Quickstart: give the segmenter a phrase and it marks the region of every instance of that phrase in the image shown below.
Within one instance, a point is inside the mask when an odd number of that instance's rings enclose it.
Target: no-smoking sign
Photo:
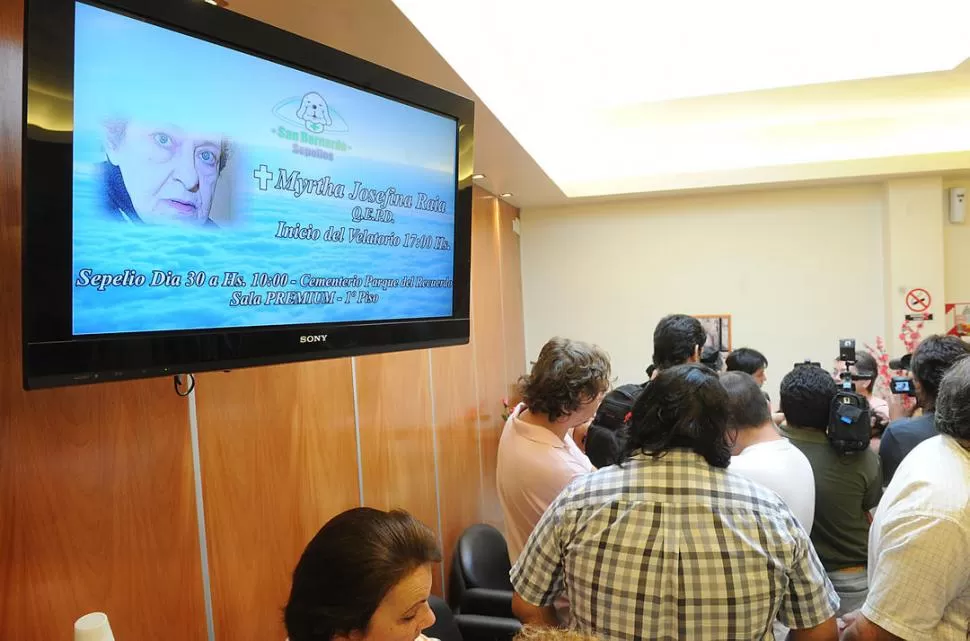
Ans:
[[[927,311],[931,304],[932,298],[929,292],[922,288],[915,288],[906,293],[906,306],[912,311],[918,313]]]

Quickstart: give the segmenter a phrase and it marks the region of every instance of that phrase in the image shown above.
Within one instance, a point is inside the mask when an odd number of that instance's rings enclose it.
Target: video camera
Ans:
[[[845,364],[845,369],[840,374],[840,389],[831,402],[827,437],[830,443],[835,449],[843,453],[863,451],[869,447],[871,432],[871,412],[867,399],[854,391],[854,380],[869,380],[875,373],[864,375],[851,373],[851,367],[856,364],[856,339],[839,339],[839,360]]]
[[[890,389],[893,394],[904,394],[915,397],[916,395],[915,383],[912,377],[900,376],[894,376],[891,380]],[[889,364],[891,369],[900,370],[910,370],[912,354],[907,354],[900,358],[891,360]]]
[[[915,384],[912,378],[900,376],[894,376],[891,380],[890,388],[892,393],[901,395],[916,396]]]

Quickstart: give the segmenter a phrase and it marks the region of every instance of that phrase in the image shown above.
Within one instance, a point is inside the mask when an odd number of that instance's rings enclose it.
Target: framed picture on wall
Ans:
[[[715,315],[695,315],[702,325],[707,335],[707,340],[704,348],[713,347],[726,356],[732,349],[732,339],[731,318],[731,314],[717,314]]]

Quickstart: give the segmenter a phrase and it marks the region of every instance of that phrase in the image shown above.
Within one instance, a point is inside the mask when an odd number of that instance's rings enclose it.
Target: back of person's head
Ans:
[[[585,453],[595,467],[600,468],[619,462],[623,446],[628,436],[628,419],[637,398],[642,393],[643,385],[625,384],[614,389],[605,395],[586,434]]]
[[[856,376],[869,376],[869,381],[865,386],[870,393],[873,390],[878,373],[878,366],[876,360],[872,354],[866,351],[861,351],[856,353],[856,362],[854,367]]]
[[[746,373],[753,376],[760,370],[767,368],[768,362],[765,356],[760,352],[751,348],[743,347],[731,352],[727,357],[725,362],[727,371],[732,372],[736,371]]]
[[[293,573],[292,586],[284,617],[289,641],[331,641],[334,637],[366,632],[372,617],[384,598],[394,587],[421,567],[442,560],[435,535],[429,528],[404,511],[397,510],[389,512],[362,507],[348,510],[336,516],[323,526],[306,547]]]
[[[640,452],[659,457],[673,449],[688,449],[704,457],[711,466],[724,468],[729,465],[731,452],[727,439],[727,394],[716,373],[706,366],[698,364],[687,364],[664,369],[644,390],[633,406],[629,439],[624,448],[624,461]]]
[[[586,433],[585,442],[585,453],[591,464],[598,469],[613,465],[621,461],[623,447],[628,435],[628,429],[611,430],[591,423]]]
[[[935,425],[940,432],[965,442],[970,441],[970,357],[964,357],[949,368],[940,385],[936,404]]]
[[[582,632],[546,626],[541,626],[527,625],[514,637],[513,641],[598,641],[597,637],[591,636]]]
[[[719,350],[713,346],[705,346],[701,352],[699,362],[709,367],[716,372],[721,372],[724,365],[724,360]]]
[[[657,368],[662,369],[686,363],[705,345],[707,336],[699,320],[690,316],[679,314],[665,316],[657,325],[653,337],[654,348],[653,363]]]
[[[944,335],[932,335],[922,340],[913,353],[910,365],[914,380],[918,383],[920,397],[925,411],[932,411],[944,376],[954,363],[970,353],[970,345],[956,336]]]
[[[557,337],[548,341],[541,350],[538,358],[532,365],[530,374],[521,378],[519,382],[519,390],[524,403],[532,413],[545,415],[551,422],[571,414],[583,405],[593,401],[609,389],[611,368],[608,355],[597,346],[564,338]]]
[[[768,404],[760,387],[751,375],[740,371],[731,371],[721,375],[721,383],[727,393],[728,399],[728,425],[730,429],[739,430],[757,428],[769,423],[771,419]]]
[[[828,427],[831,404],[838,391],[838,386],[831,374],[819,367],[811,365],[797,366],[783,378],[780,387],[781,409],[785,416],[786,423],[794,427],[809,428],[824,430]]]

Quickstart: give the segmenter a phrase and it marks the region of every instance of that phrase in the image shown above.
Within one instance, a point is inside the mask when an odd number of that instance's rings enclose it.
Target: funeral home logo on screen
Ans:
[[[333,134],[349,133],[349,127],[346,121],[334,107],[328,103],[322,93],[315,91],[310,91],[300,96],[292,96],[278,103],[273,109],[274,116],[285,124],[272,129],[271,133],[281,139],[291,143],[293,154],[325,160],[334,160],[334,152],[345,152],[352,148]]]

